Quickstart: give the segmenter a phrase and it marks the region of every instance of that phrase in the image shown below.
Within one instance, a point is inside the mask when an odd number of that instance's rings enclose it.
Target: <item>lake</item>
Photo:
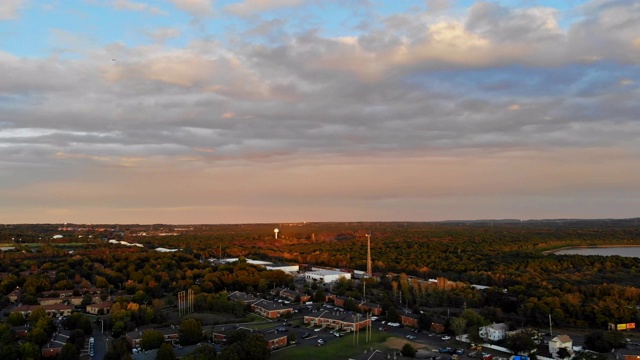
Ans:
[[[626,257],[633,257],[640,258],[640,247],[634,247],[597,247],[575,248],[571,248],[555,251],[552,253],[559,255],[591,255],[612,256],[616,255]]]

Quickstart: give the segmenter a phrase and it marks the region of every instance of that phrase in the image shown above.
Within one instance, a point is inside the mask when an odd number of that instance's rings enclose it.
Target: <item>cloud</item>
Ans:
[[[0,3],[0,20],[10,20],[18,18],[18,12],[28,4],[31,0],[3,0]]]
[[[113,42],[103,47],[91,37],[54,29],[49,33],[56,48],[82,55],[75,57],[24,57],[0,51],[3,77],[0,86],[0,191],[3,202],[0,213],[6,219],[35,219],[39,216],[85,218],[91,213],[153,220],[152,216],[166,217],[166,222],[214,222],[244,219],[272,221],[295,214],[305,219],[442,217],[485,216],[488,207],[495,213],[539,215],[543,197],[555,215],[589,215],[587,209],[610,207],[618,215],[637,208],[638,158],[640,147],[638,56],[636,17],[640,10],[622,1],[581,9],[581,17],[557,26],[566,13],[545,8],[506,8],[493,4],[476,5],[465,13],[412,10],[392,15],[366,13],[371,25],[336,28],[311,17],[305,19],[314,29],[299,25],[297,19],[279,18],[256,22],[254,18],[233,18],[225,33],[192,33],[176,22],[155,30],[140,30],[140,43]],[[215,214],[213,221],[201,216],[206,213]],[[181,41],[165,41],[178,35]]]
[[[163,43],[171,39],[177,38],[181,35],[181,31],[176,28],[163,27],[161,28],[157,28],[147,32],[146,35],[150,38],[157,43]]]
[[[141,12],[149,12],[153,14],[162,15],[166,15],[167,13],[157,7],[150,6],[145,3],[128,0],[112,0],[111,5],[114,8],[118,10],[136,11]]]
[[[211,0],[167,0],[178,8],[190,14],[195,17],[199,17],[211,15],[213,11]]]
[[[244,1],[237,3],[232,4],[227,6],[226,10],[234,14],[243,16],[275,9],[285,7],[290,7],[299,5],[303,4],[306,0],[244,0]]]

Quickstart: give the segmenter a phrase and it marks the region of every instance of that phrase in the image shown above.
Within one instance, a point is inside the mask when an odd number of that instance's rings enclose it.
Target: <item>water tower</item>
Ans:
[[[279,238],[278,237],[279,229],[277,228],[274,229],[275,239]]]

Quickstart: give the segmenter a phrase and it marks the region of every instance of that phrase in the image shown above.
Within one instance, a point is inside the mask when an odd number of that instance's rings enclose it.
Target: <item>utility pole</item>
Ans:
[[[551,314],[549,314],[549,324],[550,332],[550,336],[553,336],[552,331],[552,321]]]

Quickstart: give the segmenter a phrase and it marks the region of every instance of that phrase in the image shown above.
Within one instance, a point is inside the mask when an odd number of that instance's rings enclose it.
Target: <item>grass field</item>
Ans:
[[[390,335],[380,331],[374,330],[371,339],[370,343],[365,343],[365,332],[359,333],[359,345],[354,346],[354,335],[352,334],[339,338],[332,339],[323,346],[316,346],[316,339],[305,340],[299,339],[297,345],[288,347],[271,353],[271,359],[276,360],[296,359],[315,360],[327,360],[344,359],[349,356],[363,353],[365,349],[369,350],[372,346],[375,349],[381,350],[385,348],[383,344]]]

